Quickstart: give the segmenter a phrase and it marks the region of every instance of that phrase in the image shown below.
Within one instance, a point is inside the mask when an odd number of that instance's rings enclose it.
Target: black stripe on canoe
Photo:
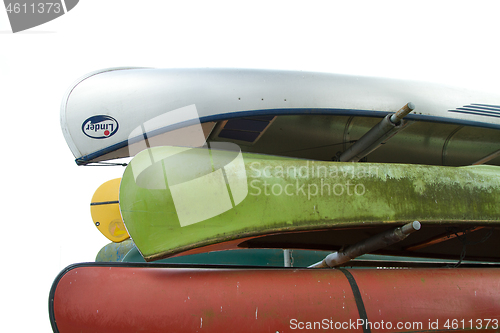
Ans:
[[[366,325],[368,322],[367,314],[364,305],[360,291],[356,282],[356,281],[352,275],[348,270],[342,268],[338,268],[346,277],[350,284],[355,300],[358,310],[360,318],[361,319],[362,319],[365,324],[363,326],[363,332],[366,333],[371,333],[371,329]]]
[[[118,201],[106,201],[104,202],[93,202],[90,204],[91,206],[100,205],[113,204],[117,204],[120,202]]]

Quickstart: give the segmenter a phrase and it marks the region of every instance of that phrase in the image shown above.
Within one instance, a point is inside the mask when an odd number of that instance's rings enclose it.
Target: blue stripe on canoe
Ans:
[[[470,106],[465,106],[461,108],[457,108],[457,110],[462,110],[462,109],[478,111],[487,113],[500,114],[500,109],[488,108],[484,107]]]
[[[490,117],[500,118],[500,113],[495,113],[489,112],[491,113],[486,113],[486,111],[477,111],[463,108],[459,108],[456,110],[450,110],[450,112],[475,115]]]
[[[470,105],[475,106],[479,106],[490,107],[495,108],[499,110],[500,110],[500,106],[496,105],[483,104],[473,103]]]
[[[450,112],[466,114],[476,115],[488,117],[492,117],[499,118],[500,116],[500,106],[493,105],[483,104],[472,103],[472,104],[457,108],[454,110],[447,110]]]

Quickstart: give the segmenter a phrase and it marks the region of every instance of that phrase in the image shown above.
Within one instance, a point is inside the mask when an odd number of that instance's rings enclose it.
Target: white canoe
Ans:
[[[367,157],[369,162],[409,163],[436,165],[469,165],[500,149],[500,94],[485,93],[421,82],[306,72],[230,69],[163,69],[123,68],[98,71],[87,75],[74,83],[64,97],[61,108],[61,124],[65,138],[76,159],[77,165],[134,155],[146,145],[130,149],[130,144],[148,138],[147,145],[178,145],[163,134],[179,127],[203,128],[203,140],[236,142],[243,151],[320,160],[331,160],[336,155],[343,152],[385,116],[396,111],[410,101],[417,107],[403,119],[412,125],[400,132]],[[500,158],[496,157],[487,163],[500,165]]]

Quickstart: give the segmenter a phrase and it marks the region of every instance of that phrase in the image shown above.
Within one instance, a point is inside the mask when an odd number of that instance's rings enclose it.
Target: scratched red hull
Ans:
[[[450,329],[466,330],[485,329],[498,332],[500,328],[500,268],[412,269],[379,270],[371,269],[353,269],[349,270],[209,268],[130,264],[91,264],[72,265],[64,270],[54,282],[49,299],[49,311],[54,331],[63,333],[78,332],[229,332],[285,332],[341,329],[348,332],[393,332],[438,331]]]

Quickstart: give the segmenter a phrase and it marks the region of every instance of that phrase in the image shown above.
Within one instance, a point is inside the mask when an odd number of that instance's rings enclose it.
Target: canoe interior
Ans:
[[[268,120],[258,117],[235,118],[205,124],[204,130],[210,134],[207,138],[207,142],[233,142],[238,144],[244,152],[248,152],[328,161],[334,159],[336,155],[345,151],[365,133],[381,120],[373,117],[322,115],[286,115],[272,117],[273,121],[263,129]],[[365,160],[369,162],[419,164],[457,166],[469,165],[500,148],[500,130],[497,129],[426,121],[410,121],[408,126],[369,155]],[[112,154],[125,157],[129,148],[125,148],[99,159],[108,160]],[[487,163],[500,166],[500,156]],[[230,133],[225,137],[220,135],[225,132]]]
[[[459,260],[463,250],[466,260],[474,260],[500,262],[500,227],[464,225],[423,225],[422,229],[412,234],[402,241],[372,253],[382,255]],[[308,249],[332,251],[338,251],[350,245],[355,244],[372,236],[389,229],[386,225],[377,227],[367,227],[352,229],[338,229],[270,235],[250,239],[238,244],[237,248],[275,248]],[[432,245],[430,240],[436,240]]]
[[[216,141],[235,142],[241,147],[242,151],[326,161],[334,160],[335,156],[345,151],[382,119],[373,117],[322,115],[287,115],[274,117],[272,121],[254,141],[243,141],[236,138],[246,138],[245,133],[257,133],[261,128],[254,123],[267,123],[262,117],[240,118],[217,122],[207,141]],[[428,121],[412,121],[409,114],[409,125],[368,156],[365,161],[378,163],[398,163],[455,166],[469,165],[500,148],[500,130],[494,129]],[[231,136],[221,138],[220,133],[224,133],[225,128],[231,128]],[[487,163],[500,166],[500,156]]]
[[[442,259],[458,262],[462,259],[468,261],[500,262],[500,227],[469,225],[449,225],[445,226],[425,225],[421,230],[412,234],[403,241],[370,253],[374,255],[390,256],[384,259],[391,261],[392,256],[393,261],[400,260],[404,257],[410,260],[419,259]],[[385,226],[371,227],[321,230],[304,232],[293,232],[267,235],[258,237],[251,237],[241,240],[220,243],[182,252],[171,258],[180,258],[172,262],[190,261],[189,256],[209,253],[240,249],[288,249],[306,251],[298,255],[303,255],[310,251],[311,258],[322,259],[329,253],[343,249],[389,229],[386,225]],[[346,266],[355,265],[357,263],[348,262]],[[154,263],[163,261],[155,259]],[[309,261],[310,265],[316,262]],[[242,256],[242,261],[246,260]]]
[[[326,115],[272,115],[265,117],[261,116],[225,119],[214,122],[202,123],[207,142],[232,142],[238,144],[243,152],[247,152],[328,161],[334,160],[337,155],[343,152],[382,119],[377,117]],[[430,121],[414,120],[411,113],[408,117],[408,126],[366,157],[363,161],[378,163],[398,163],[455,166],[469,165],[500,149],[500,129]],[[94,161],[104,161],[129,156],[129,147],[125,147],[99,157]],[[158,145],[169,145],[169,140],[160,135],[153,141]],[[500,156],[486,163],[492,165],[500,165]]]
[[[323,260],[332,251],[318,250],[286,249],[273,248],[238,248],[232,249],[191,254],[183,254],[155,261],[151,264],[217,265],[257,267],[284,267],[305,268]],[[370,268],[383,267],[417,267],[421,268],[466,267],[500,267],[500,263],[491,261],[478,261],[468,260],[466,255],[463,259],[451,256],[450,259],[396,256],[388,255],[365,254],[338,266],[355,268],[360,267]],[[120,243],[109,243],[101,249],[96,257],[95,262],[147,263],[133,242],[130,239]]]

